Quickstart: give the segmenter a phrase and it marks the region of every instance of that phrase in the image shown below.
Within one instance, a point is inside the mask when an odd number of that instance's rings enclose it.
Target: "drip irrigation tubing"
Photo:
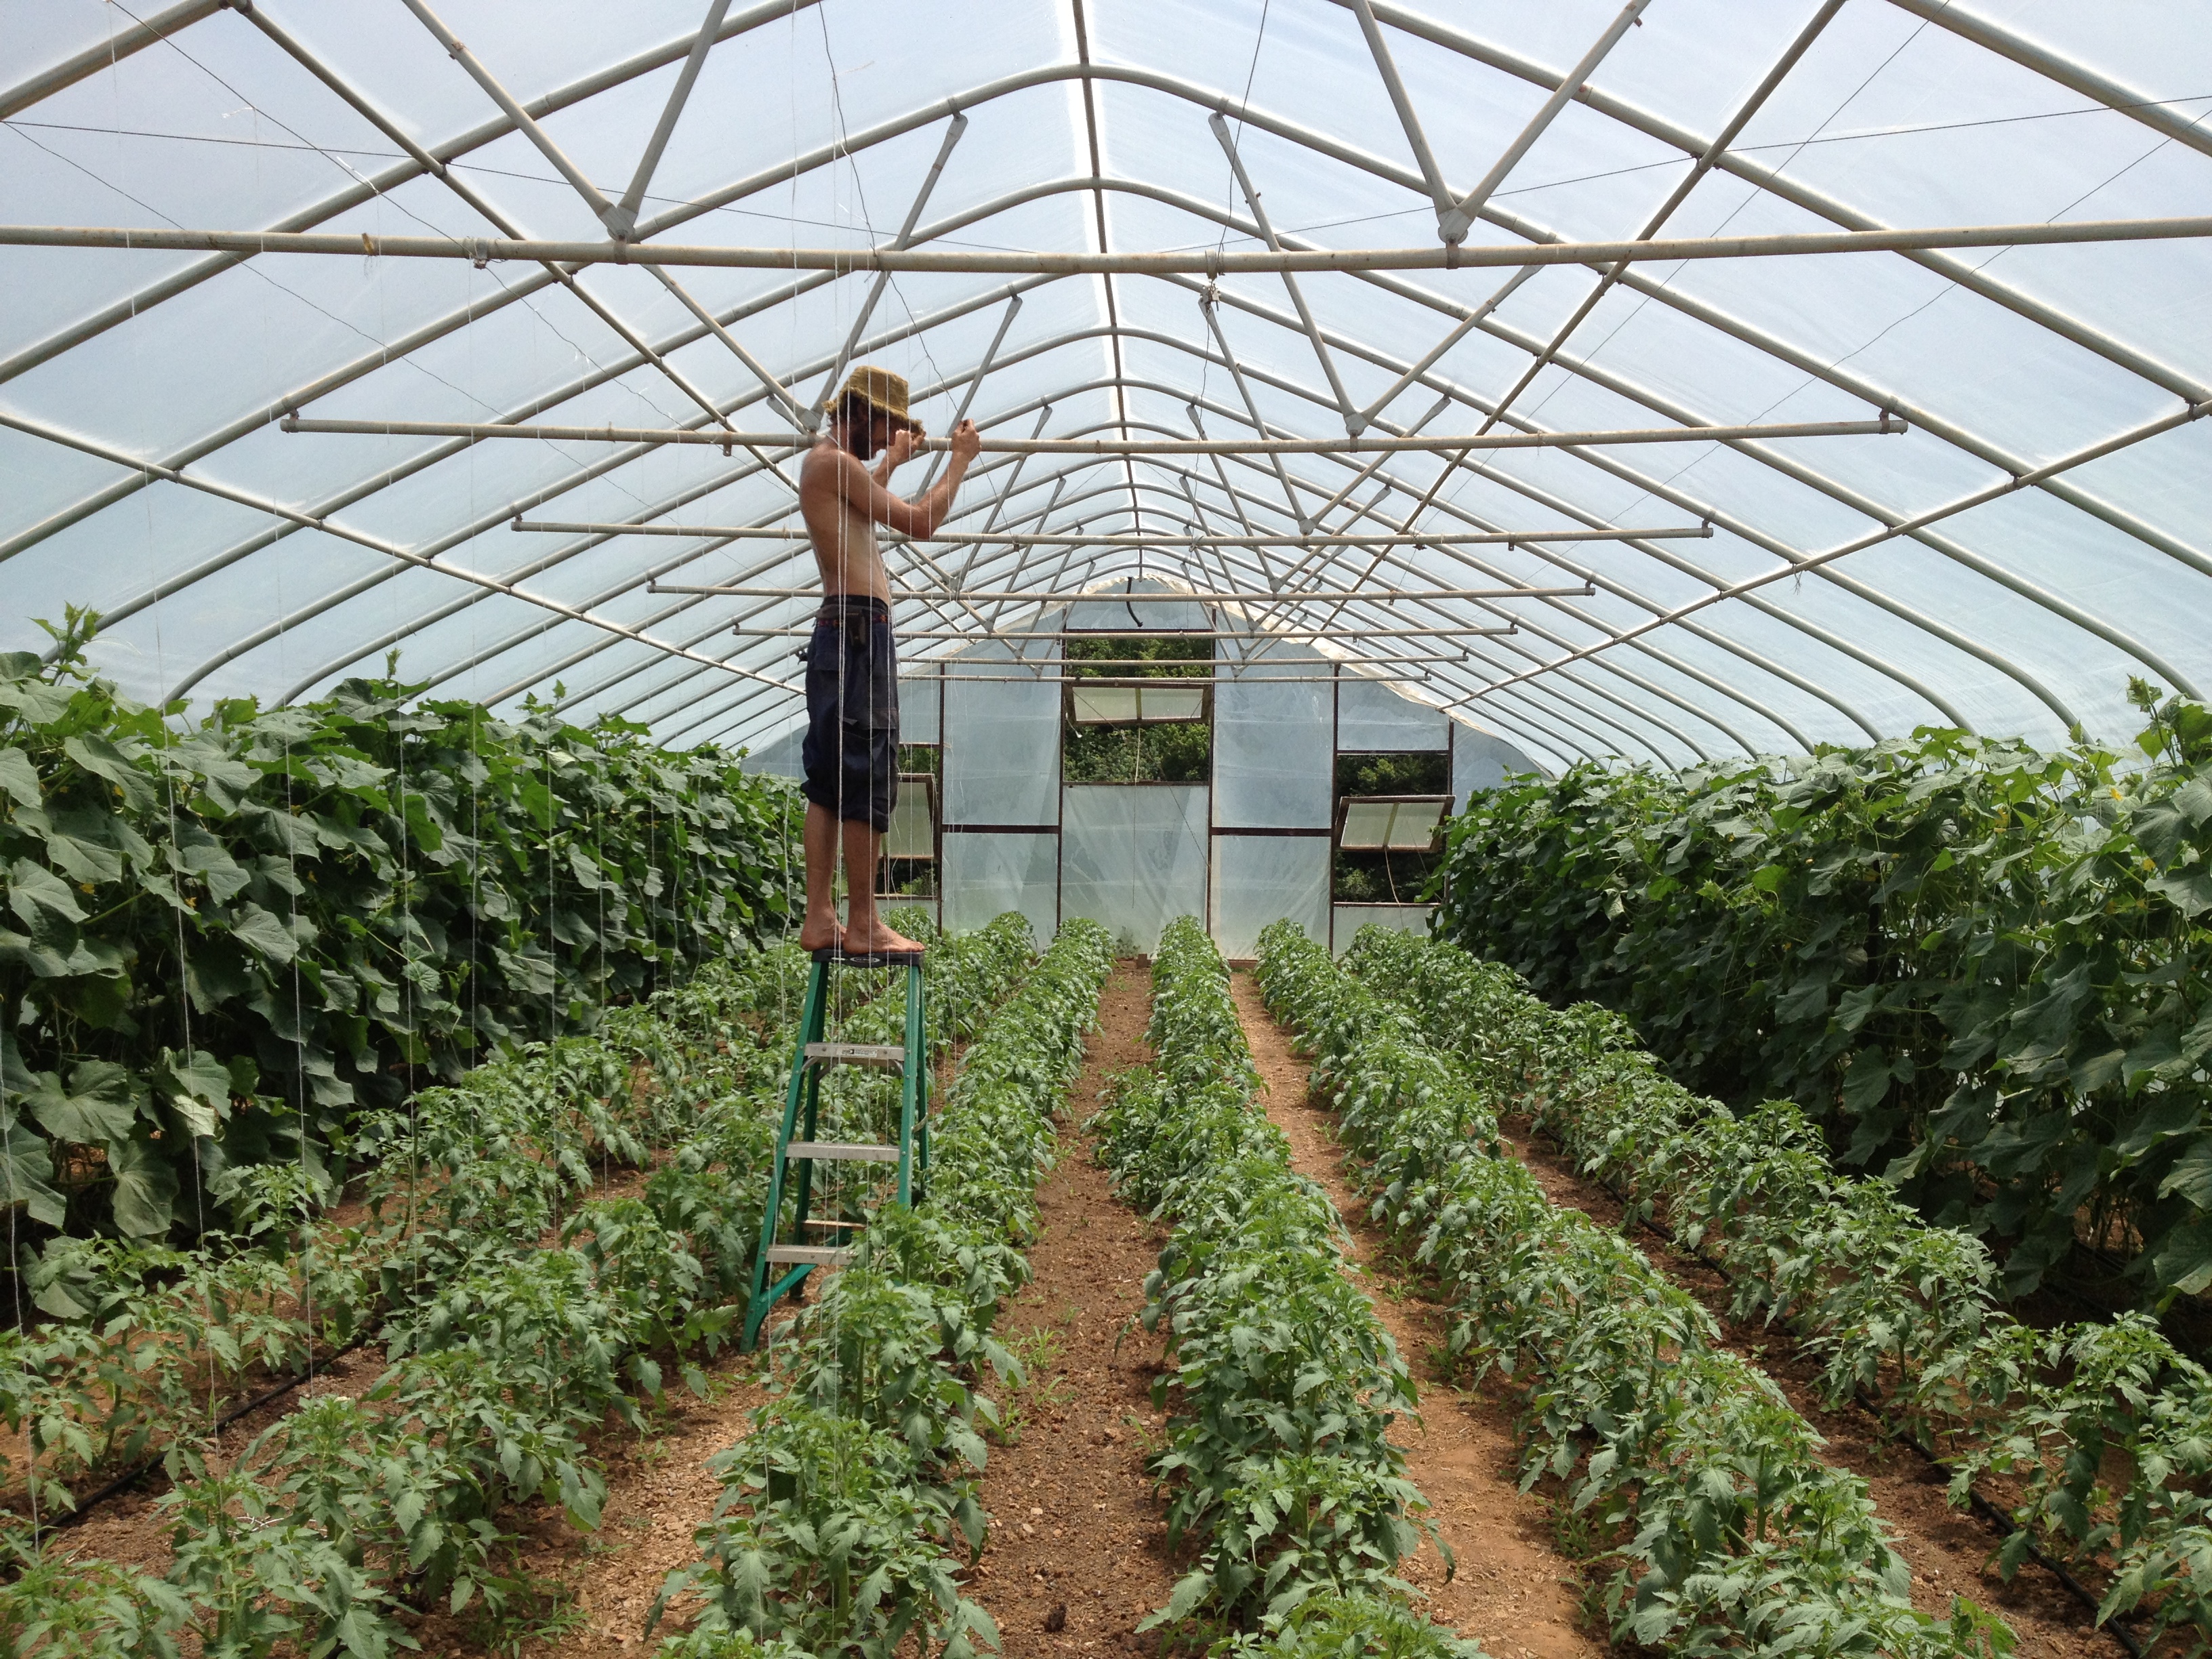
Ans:
[[[52,1531],[66,1531],[83,1523],[96,1507],[131,1489],[161,1464],[162,1455],[149,1456],[116,1477],[48,1524]],[[210,1431],[217,1433],[232,1424],[280,1398],[319,1374],[313,1365],[254,1398],[229,1410],[216,1420]],[[322,1371],[364,1346],[370,1340],[365,1333],[321,1362]]]

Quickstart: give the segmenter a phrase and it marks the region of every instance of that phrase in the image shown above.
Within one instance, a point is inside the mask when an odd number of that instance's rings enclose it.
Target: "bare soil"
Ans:
[[[1016,1444],[992,1449],[980,1497],[992,1520],[981,1559],[969,1574],[968,1591],[999,1623],[1006,1659],[1125,1650],[1154,1652],[1158,1637],[1135,1637],[1135,1625],[1166,1601],[1180,1570],[1166,1550],[1164,1510],[1143,1468],[1160,1422],[1149,1391],[1164,1366],[1160,1339],[1133,1323],[1164,1236],[1115,1197],[1079,1121],[1095,1110],[1109,1077],[1152,1058],[1142,1036],[1150,1009],[1146,963],[1118,963],[1102,994],[1101,1023],[1069,1098],[1057,1166],[1040,1188],[1041,1236],[1030,1253],[1034,1280],[1001,1314],[998,1334],[1018,1349],[1053,1353],[1027,1390],[1007,1394],[1001,1405],[1018,1407],[1028,1420]]]
[[[2029,1565],[2008,1585],[1986,1563],[2000,1540],[1993,1528],[1973,1515],[1949,1507],[1945,1482],[1915,1451],[1888,1438],[1873,1417],[1855,1407],[1837,1413],[1822,1409],[1814,1383],[1817,1369],[1797,1355],[1785,1332],[1737,1325],[1725,1317],[1727,1286],[1715,1272],[1649,1233],[1638,1240],[1656,1265],[1697,1296],[1719,1317],[1729,1347],[1761,1366],[1826,1441],[1826,1461],[1864,1479],[1896,1548],[1912,1570],[1914,1602],[1929,1613],[1948,1617],[1953,1595],[1962,1595],[2000,1613],[2018,1635],[2020,1653],[2062,1659],[2116,1659],[2122,1650],[2112,1636],[2094,1630],[2088,1614],[2047,1572]],[[1307,1096],[1304,1065],[1290,1050],[1288,1035],[1267,1015],[1255,981],[1239,973],[1233,985],[1247,1032],[1271,1089],[1270,1113],[1291,1137],[1301,1169],[1323,1181],[1350,1220],[1362,1212],[1337,1171],[1344,1155],[1330,1132],[1333,1115]],[[1510,1127],[1505,1144],[1525,1163],[1555,1204],[1579,1209],[1610,1228],[1620,1225],[1622,1206],[1520,1124]],[[1415,1309],[1428,1317],[1430,1350],[1439,1342],[1443,1310],[1425,1298],[1431,1287],[1385,1267],[1380,1233],[1355,1222],[1354,1231],[1389,1294],[1376,1304],[1388,1325],[1393,1309]],[[1493,1413],[1504,1446],[1498,1468],[1511,1472],[1510,1398],[1492,1383],[1458,1401],[1468,1411]],[[1417,1462],[1412,1475],[1437,1503],[1437,1494]],[[1391,1326],[1408,1356],[1422,1352]],[[1491,1640],[1489,1630],[1473,1623],[1466,1632]],[[1534,1494],[1520,1502],[1546,1508]]]
[[[1428,1615],[1482,1643],[1498,1659],[1593,1659],[1607,1651],[1602,1630],[1583,1618],[1578,1567],[1556,1542],[1553,1504],[1541,1493],[1520,1492],[1511,1398],[1492,1386],[1470,1391],[1450,1387],[1439,1369],[1450,1322],[1447,1308],[1427,1296],[1425,1287],[1392,1273],[1383,1265],[1384,1239],[1365,1219],[1365,1207],[1340,1172],[1344,1155],[1332,1136],[1333,1115],[1310,1099],[1305,1061],[1292,1051],[1290,1035],[1269,1016],[1249,973],[1232,975],[1232,994],[1264,1083],[1268,1115],[1290,1140],[1294,1167],[1322,1184],[1351,1229],[1359,1280],[1422,1387],[1426,1406],[1419,1421],[1404,1425],[1399,1440],[1408,1450],[1408,1475],[1430,1501],[1431,1517],[1456,1559],[1458,1571],[1447,1581],[1442,1559],[1427,1545],[1402,1575],[1428,1595]]]

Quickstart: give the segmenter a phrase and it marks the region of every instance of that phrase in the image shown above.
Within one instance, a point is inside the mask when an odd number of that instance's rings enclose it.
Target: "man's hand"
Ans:
[[[962,420],[951,434],[950,449],[952,459],[963,465],[974,460],[980,453],[981,442],[980,432],[972,420]]]
[[[892,434],[884,452],[882,476],[885,477],[911,458],[923,441],[923,433],[918,428],[901,428]]]

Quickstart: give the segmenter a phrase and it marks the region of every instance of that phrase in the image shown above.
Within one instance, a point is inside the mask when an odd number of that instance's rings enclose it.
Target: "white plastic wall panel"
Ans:
[[[1429,751],[1447,747],[1448,720],[1440,709],[1405,697],[1389,686],[1361,677],[1346,675],[1340,678],[1337,689],[1336,748],[1343,753]]]
[[[1435,907],[1418,904],[1370,904],[1340,903],[1334,906],[1334,951],[1340,957],[1350,949],[1360,927],[1374,924],[1396,931],[1426,936]]]
[[[933,677],[902,678],[900,684],[900,738],[902,744],[932,744],[940,741],[943,692],[941,682]]]
[[[1018,910],[1029,921],[1039,939],[1048,939],[1058,925],[1059,837],[1035,834],[951,833],[943,836],[943,924],[954,931],[981,927],[1008,910]]]
[[[1465,811],[1471,792],[1496,787],[1509,773],[1526,773],[1537,769],[1521,750],[1499,738],[1462,724],[1452,732],[1452,783],[1455,811]]]
[[[945,820],[948,824],[1047,825],[1058,822],[1061,686],[1058,678],[1031,683],[956,677],[944,685],[944,725],[950,737],[944,745]],[[1010,665],[993,665],[976,672],[1004,676],[1012,672]]]
[[[1297,923],[1316,941],[1326,941],[1329,915],[1329,840],[1325,836],[1275,836],[1219,835],[1213,837],[1212,888],[1212,934],[1224,955],[1237,959],[1257,956],[1259,933],[1273,921],[1286,918]]]
[[[1162,929],[1178,915],[1206,914],[1207,861],[1207,788],[1198,785],[1072,785],[1065,789],[1060,905],[1063,916],[1094,918],[1134,951],[1148,953],[1156,946]]]
[[[1302,678],[1229,678],[1226,670],[1217,675],[1213,730],[1214,823],[1224,828],[1329,828],[1334,775],[1332,687],[1325,681],[1313,681],[1313,665],[1302,662],[1288,672]]]

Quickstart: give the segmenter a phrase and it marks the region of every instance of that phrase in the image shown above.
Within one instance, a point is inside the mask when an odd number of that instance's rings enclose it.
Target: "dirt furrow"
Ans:
[[[1427,1546],[1403,1575],[1427,1595],[1430,1616],[1480,1640],[1497,1659],[1594,1659],[1606,1651],[1601,1632],[1583,1618],[1575,1563],[1556,1543],[1552,1505],[1540,1495],[1519,1492],[1511,1407],[1493,1390],[1459,1390],[1441,1379],[1438,1362],[1449,1333],[1449,1310],[1378,1266],[1385,1241],[1364,1218],[1365,1208],[1340,1172],[1342,1155],[1331,1133],[1332,1115],[1308,1097],[1305,1061],[1291,1050],[1290,1036],[1268,1015],[1252,975],[1240,970],[1232,975],[1232,994],[1265,1085],[1267,1110],[1291,1142],[1293,1166],[1322,1184],[1346,1220],[1376,1313],[1423,1384],[1423,1420],[1406,1425],[1399,1439],[1408,1448],[1408,1474],[1429,1499],[1432,1518],[1457,1560],[1457,1573],[1447,1583],[1442,1561]]]
[[[1178,1571],[1167,1553],[1163,1514],[1143,1468],[1160,1421],[1149,1392],[1163,1365],[1160,1340],[1132,1324],[1164,1237],[1114,1195],[1079,1121],[1095,1110],[1108,1077],[1152,1058],[1142,1036],[1150,1006],[1146,964],[1127,960],[1117,964],[1102,993],[1101,1021],[1068,1102],[1057,1166],[1040,1188],[1041,1235],[1030,1254],[1034,1279],[1002,1312],[998,1334],[1030,1364],[1030,1386],[1000,1392],[1002,1407],[1021,1414],[1018,1441],[992,1449],[980,1496],[992,1522],[981,1559],[969,1576],[969,1591],[999,1622],[1006,1659],[1119,1650],[1154,1651],[1158,1638],[1134,1637],[1134,1626],[1167,1600]]]

